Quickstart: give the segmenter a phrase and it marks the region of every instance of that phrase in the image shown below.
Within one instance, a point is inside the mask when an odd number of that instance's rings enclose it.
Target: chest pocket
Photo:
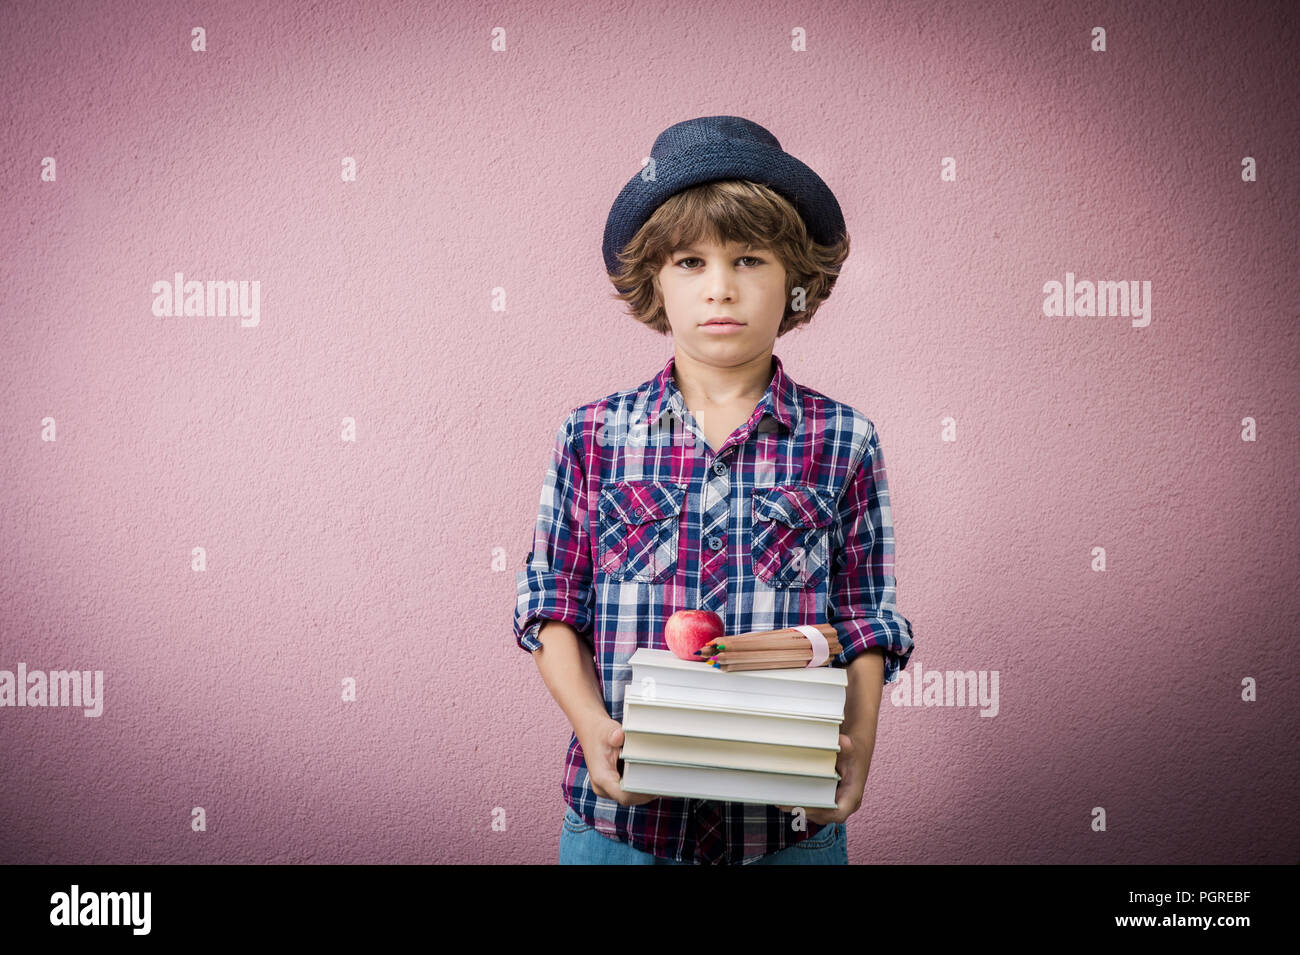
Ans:
[[[830,531],[836,516],[831,495],[821,489],[805,485],[785,485],[768,488],[756,488],[753,493],[753,529],[751,556],[753,573],[760,580],[775,588],[796,589],[816,588],[826,578],[829,569]]]
[[[686,489],[685,485],[650,481],[623,481],[602,486],[599,499],[598,546],[598,567],[616,580],[661,582],[673,576],[677,570],[680,532],[680,517]]]

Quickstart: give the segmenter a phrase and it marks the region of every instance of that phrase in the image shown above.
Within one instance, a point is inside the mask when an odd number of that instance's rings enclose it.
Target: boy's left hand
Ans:
[[[836,770],[841,776],[835,795],[837,805],[836,809],[812,808],[804,810],[807,819],[819,825],[842,822],[859,809],[861,805],[871,758],[871,751],[865,740],[856,740],[842,732],[839,736],[840,751],[836,761]],[[794,806],[777,806],[781,811],[794,812]]]

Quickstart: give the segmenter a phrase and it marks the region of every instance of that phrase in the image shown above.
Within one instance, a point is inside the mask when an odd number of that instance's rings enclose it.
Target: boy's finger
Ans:
[[[598,786],[603,792],[599,793],[606,798],[616,798],[614,794],[620,791],[619,781],[617,777],[606,772],[592,773],[589,770],[589,776],[594,787]]]

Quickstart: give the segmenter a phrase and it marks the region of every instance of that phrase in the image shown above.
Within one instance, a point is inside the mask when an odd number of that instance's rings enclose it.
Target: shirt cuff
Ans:
[[[517,642],[520,647],[531,652],[541,649],[543,645],[538,636],[541,628],[546,621],[539,618],[526,625],[523,631],[517,638]]]
[[[855,657],[871,647],[882,647],[884,664],[883,684],[887,685],[898,681],[900,670],[905,667],[913,648],[910,622],[899,614],[894,614],[891,619],[869,618],[851,618],[833,622],[842,648],[841,653],[831,658],[832,665],[847,667]],[[874,630],[873,623],[878,625]]]
[[[575,580],[568,575],[551,571],[541,571],[528,568],[518,574],[517,598],[515,613],[515,634],[518,645],[531,653],[544,646],[537,638],[541,623],[551,620],[568,624],[578,635],[589,632],[593,624],[592,589],[585,581]]]

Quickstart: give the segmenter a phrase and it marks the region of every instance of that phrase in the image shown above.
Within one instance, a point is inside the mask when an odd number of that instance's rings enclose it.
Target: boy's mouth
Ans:
[[[723,316],[707,320],[704,324],[704,326],[721,324],[740,325],[744,324],[728,316]]]

